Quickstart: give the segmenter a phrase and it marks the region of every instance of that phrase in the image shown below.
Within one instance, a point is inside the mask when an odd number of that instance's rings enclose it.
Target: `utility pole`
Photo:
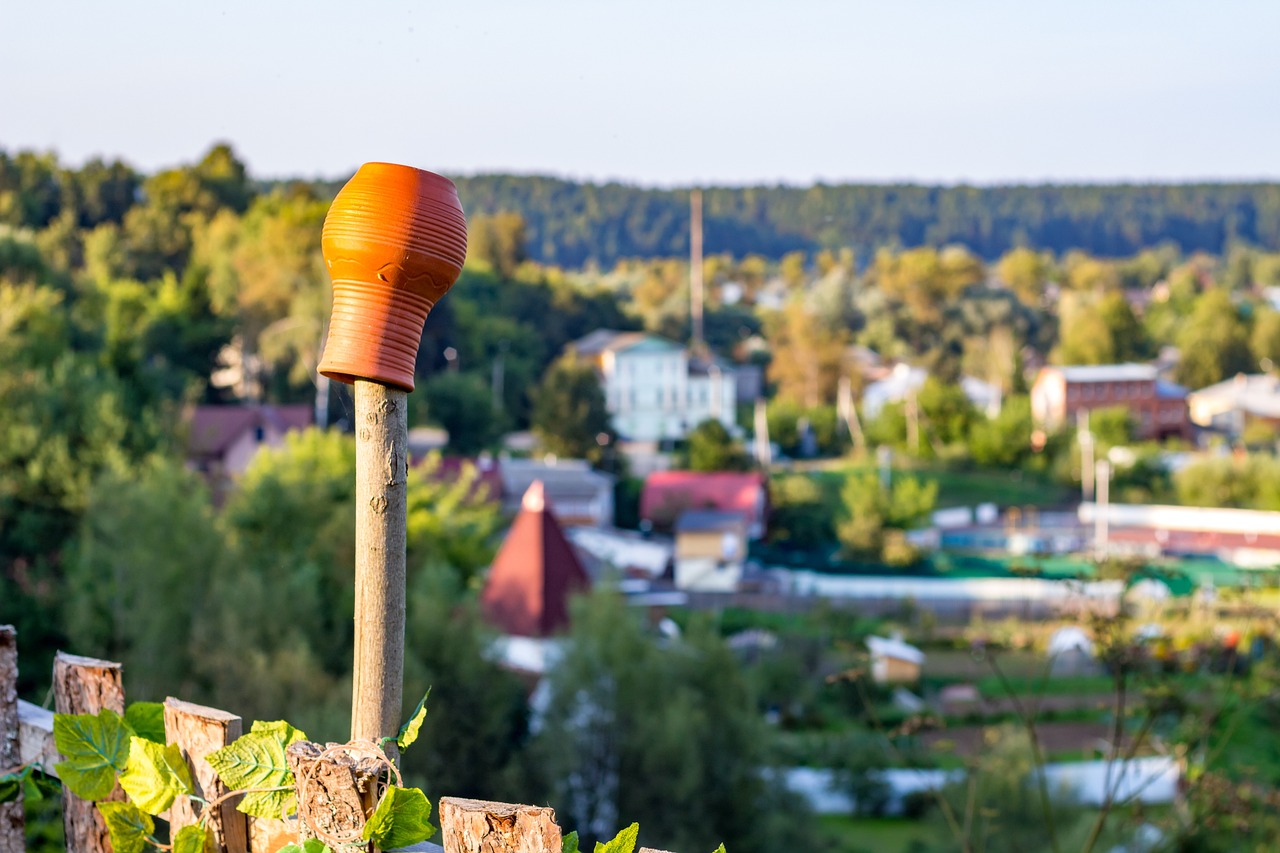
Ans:
[[[844,420],[849,431],[856,453],[861,456],[865,451],[865,437],[862,430],[852,395],[851,382],[848,376],[841,376],[839,380],[837,400],[837,416]]]
[[[690,310],[692,343],[695,354],[701,353],[703,346],[703,244],[702,221],[702,191],[696,188],[690,191],[691,232],[690,237]]]
[[[914,455],[919,456],[920,452],[919,418],[918,403],[915,388],[910,388],[907,393],[906,409],[907,429],[907,442]]]
[[[1081,478],[1082,500],[1087,501],[1092,500],[1094,491],[1094,444],[1089,421],[1089,410],[1080,408],[1077,412],[1077,439],[1079,444],[1081,456]]]
[[[756,399],[754,415],[754,447],[757,461],[761,468],[768,468],[772,460],[767,420],[767,413],[765,401],[762,396]]]
[[[1109,549],[1109,496],[1110,462],[1104,458],[1096,462],[1098,499],[1095,505],[1095,541],[1096,559],[1101,560],[1106,559]]]

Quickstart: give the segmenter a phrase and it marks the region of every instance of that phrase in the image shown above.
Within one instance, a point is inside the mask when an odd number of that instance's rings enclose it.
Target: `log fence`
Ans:
[[[444,797],[436,805],[440,828],[435,840],[403,849],[402,853],[561,853],[562,834],[551,808]],[[11,626],[0,626],[0,773],[35,762],[45,773],[56,777],[55,765],[61,760],[55,744],[53,712],[17,698],[17,634]],[[179,746],[191,772],[197,795],[211,803],[228,792],[204,757],[241,736],[244,726],[240,716],[169,697],[163,705],[166,741]],[[54,703],[58,713],[96,713],[105,708],[124,713],[125,701],[121,664],[59,652],[53,665]],[[248,816],[235,809],[238,798],[225,799],[207,822],[212,840],[204,853],[274,853],[284,846],[314,835],[295,820],[272,820]],[[62,798],[67,853],[114,853],[104,824],[94,804],[77,798],[64,787]],[[26,853],[22,798],[0,807],[0,853]],[[200,819],[189,800],[181,799],[159,819],[173,832]],[[117,786],[111,798],[122,799],[124,795]],[[638,853],[666,853],[644,847]]]

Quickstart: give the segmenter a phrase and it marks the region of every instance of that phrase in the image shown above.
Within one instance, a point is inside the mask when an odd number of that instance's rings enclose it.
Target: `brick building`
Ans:
[[[1079,411],[1113,407],[1126,407],[1132,415],[1138,437],[1144,439],[1191,438],[1186,388],[1158,378],[1156,366],[1140,364],[1046,367],[1041,369],[1031,390],[1032,415],[1037,423],[1051,430],[1072,422]]]

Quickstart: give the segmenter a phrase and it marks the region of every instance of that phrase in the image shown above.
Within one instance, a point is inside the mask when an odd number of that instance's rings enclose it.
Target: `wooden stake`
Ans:
[[[167,697],[164,706],[165,733],[168,743],[178,745],[188,765],[196,787],[195,794],[211,802],[227,793],[227,789],[205,759],[208,754],[229,744],[243,733],[242,718],[233,714]],[[235,809],[239,798],[232,798],[224,802],[206,824],[212,833],[213,847],[205,850],[218,850],[224,853],[243,853],[248,847],[248,833],[245,815]],[[187,797],[178,797],[169,812],[170,830],[173,835],[181,828],[198,822],[199,816]]]
[[[18,706],[16,685],[18,668],[16,630],[11,625],[0,625],[0,774],[20,764]],[[25,848],[24,808],[21,790],[17,800],[0,806],[0,853],[22,853]]]
[[[353,675],[352,738],[376,740],[398,734],[402,701],[405,601],[407,453],[407,393],[370,381],[357,379],[355,383],[355,414],[357,426],[357,489],[355,596],[355,650]]]
[[[62,714],[95,714],[105,708],[123,714],[125,705],[120,664],[58,652],[54,664],[53,686],[56,712]],[[64,824],[67,853],[111,853],[112,849],[104,822],[94,803],[77,798],[64,786]],[[108,799],[118,801],[126,799],[118,784]]]
[[[442,842],[445,853],[560,853],[562,846],[561,828],[555,822],[554,812],[551,808],[444,797],[438,803]]]

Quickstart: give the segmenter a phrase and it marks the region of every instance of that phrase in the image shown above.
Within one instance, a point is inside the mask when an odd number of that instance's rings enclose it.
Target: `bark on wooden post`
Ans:
[[[11,625],[0,625],[0,775],[21,763],[19,751],[19,725],[16,681],[18,668],[16,630]],[[0,806],[0,853],[23,853],[25,846],[24,808],[22,794],[20,790],[17,800]]]
[[[229,744],[242,734],[243,724],[239,716],[215,709],[189,703],[170,697],[163,703],[166,741],[179,746],[191,772],[196,794],[209,802],[226,794],[228,790],[204,758],[209,754]],[[246,816],[235,809],[239,798],[231,798],[224,802],[206,824],[212,835],[213,849],[227,853],[244,853],[248,848],[248,830]],[[178,797],[169,812],[170,830],[173,835],[182,827],[200,822],[199,817],[188,798]]]
[[[105,708],[124,714],[124,699],[121,664],[59,652],[55,658],[53,684],[56,712],[62,714],[95,714]],[[64,785],[64,823],[67,853],[112,853],[105,824],[94,804],[74,796]],[[124,800],[123,793],[118,785],[108,799]]]
[[[288,747],[286,757],[297,782],[298,834],[300,840],[311,837],[319,838],[334,850],[358,843],[365,825],[377,804],[379,778],[391,768],[380,757],[360,754],[359,750],[350,751],[337,744],[322,745],[303,740]]]
[[[561,828],[555,822],[554,812],[551,808],[444,797],[438,803],[442,842],[445,853],[560,853],[562,846]]]
[[[352,739],[374,740],[396,736],[401,721],[405,603],[407,445],[407,393],[372,381],[355,381],[355,413],[357,428],[357,490],[355,606],[355,653],[353,681]]]

